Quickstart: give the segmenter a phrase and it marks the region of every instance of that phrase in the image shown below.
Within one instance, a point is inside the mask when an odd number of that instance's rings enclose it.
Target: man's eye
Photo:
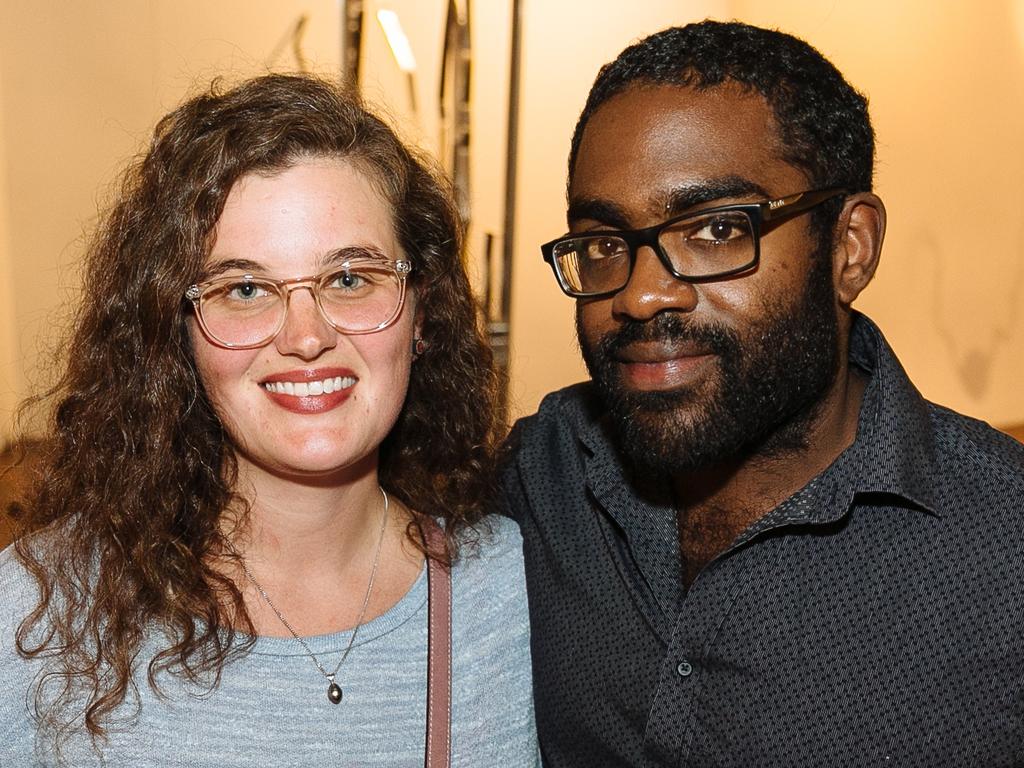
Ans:
[[[627,251],[626,243],[622,239],[614,237],[597,237],[587,241],[586,254],[591,259],[604,259],[622,255]]]
[[[721,215],[708,217],[697,222],[693,222],[690,230],[689,239],[705,241],[726,242],[749,236],[750,232],[749,220],[744,215]]]

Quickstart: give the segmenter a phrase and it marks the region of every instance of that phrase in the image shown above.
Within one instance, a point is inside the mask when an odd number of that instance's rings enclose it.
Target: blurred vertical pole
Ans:
[[[355,90],[359,91],[359,81],[363,20],[363,0],[344,0],[343,5],[342,34],[342,75],[343,81]]]
[[[509,409],[510,322],[511,292],[513,273],[514,241],[516,204],[521,50],[521,23],[520,0],[512,0],[508,114],[507,121],[507,147],[505,177],[505,207],[503,229],[502,266],[497,317],[488,325],[489,336],[500,378],[499,405],[502,418],[508,419]]]
[[[463,226],[468,230],[471,219],[470,159],[471,137],[471,94],[472,50],[470,0],[448,0],[440,83],[441,144],[442,160],[452,179],[458,210]]]

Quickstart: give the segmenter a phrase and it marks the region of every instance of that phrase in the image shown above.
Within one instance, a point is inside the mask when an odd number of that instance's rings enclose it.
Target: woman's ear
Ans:
[[[837,300],[843,307],[849,307],[873,278],[878,266],[886,225],[886,213],[884,205],[878,196],[870,192],[854,193],[847,197],[837,225],[838,237],[833,253],[833,274]]]
[[[428,344],[422,335],[423,319],[423,315],[417,301],[415,316],[413,333],[412,352],[414,360],[426,351]]]

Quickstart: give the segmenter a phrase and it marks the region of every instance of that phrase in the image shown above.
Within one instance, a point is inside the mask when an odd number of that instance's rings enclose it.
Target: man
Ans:
[[[635,44],[601,70],[576,128],[569,161],[568,234],[542,247],[564,292],[575,298],[579,342],[593,381],[555,393],[515,429],[503,477],[504,505],[523,527],[531,608],[537,715],[548,766],[1011,766],[1024,759],[1022,676],[1024,672],[1024,448],[985,425],[926,402],[914,389],[877,328],[851,306],[875,273],[886,223],[883,203],[872,193],[873,135],[864,100],[814,48],[790,36],[737,23],[705,22],[662,32]]]

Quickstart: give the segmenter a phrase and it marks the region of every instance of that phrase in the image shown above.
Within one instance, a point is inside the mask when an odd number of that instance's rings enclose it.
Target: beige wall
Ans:
[[[9,242],[10,216],[7,187],[4,181],[5,173],[0,165],[0,445],[11,429],[9,422],[17,403],[18,395],[23,389],[21,372],[18,337],[15,326],[16,317],[14,304],[16,292],[10,255],[11,249]],[[3,121],[0,119],[0,147],[5,146]],[[0,104],[3,104],[3,72],[0,68]]]
[[[0,5],[0,281],[0,323],[0,443],[8,431],[14,403],[51,380],[50,351],[58,335],[62,308],[75,300],[82,243],[120,168],[144,146],[155,120],[184,96],[219,74],[238,77],[274,68],[295,69],[290,46],[281,45],[300,13],[310,16],[302,46],[314,69],[338,71],[340,8],[333,0],[308,0],[286,4],[268,0],[151,0],[147,2],[3,0]]]
[[[858,304],[881,324],[925,395],[998,424],[1024,422],[1024,398],[1019,397],[1024,340],[1024,225],[1015,184],[1024,171],[1024,0],[859,2],[724,0],[641,0],[628,4],[579,0],[523,0],[523,56],[513,311],[512,415],[532,412],[545,392],[584,377],[572,329],[572,304],[559,293],[536,245],[563,231],[565,162],[571,131],[597,69],[632,40],[666,26],[710,16],[746,20],[795,32],[818,46],[870,99],[879,141],[878,189],[890,209],[890,227],[880,276]],[[286,3],[255,1],[2,0],[0,18],[0,440],[15,400],[47,377],[38,350],[48,346],[54,312],[75,293],[81,239],[117,170],[143,144],[156,117],[218,72],[240,76],[272,67],[294,68],[286,35],[301,12],[310,16],[302,48],[320,72],[338,68],[341,3],[331,0]],[[473,227],[468,241],[476,274],[485,231],[501,241],[511,0],[479,0],[474,4]],[[391,60],[373,13],[384,1],[367,2],[365,89],[394,115],[406,137],[436,148],[436,51],[444,11],[421,0],[394,0],[419,57],[418,115],[410,114],[405,81]]]
[[[47,352],[55,338],[53,331],[60,323],[64,300],[73,300],[81,235],[95,213],[98,186],[111,178],[112,163],[135,149],[135,133],[153,111],[151,86],[136,64],[146,55],[131,28],[149,24],[144,6],[133,6],[120,15],[90,12],[84,4],[6,2],[0,20],[0,76],[3,82],[0,110],[3,197],[6,201],[2,240],[4,268],[11,277],[13,297],[4,321],[17,339],[12,352],[20,364],[3,372],[2,379],[13,388],[7,399],[44,385],[48,379]]]

